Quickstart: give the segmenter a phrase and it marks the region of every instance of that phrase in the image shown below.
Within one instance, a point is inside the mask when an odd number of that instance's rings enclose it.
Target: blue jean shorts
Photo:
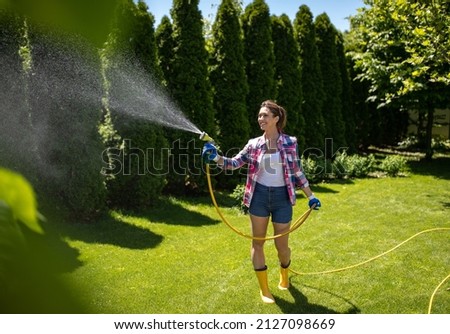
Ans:
[[[289,197],[286,186],[276,187],[268,187],[258,183],[256,184],[249,209],[249,214],[260,217],[272,217],[272,222],[277,223],[288,223],[292,221],[293,209]]]

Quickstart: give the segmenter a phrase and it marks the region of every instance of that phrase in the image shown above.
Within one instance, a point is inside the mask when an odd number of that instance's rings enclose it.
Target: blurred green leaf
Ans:
[[[40,225],[39,226],[38,217],[37,206],[34,192],[32,187],[25,178],[18,174],[5,169],[0,169],[0,200],[2,200],[10,207],[14,219],[19,220],[32,230],[38,233],[44,233]]]

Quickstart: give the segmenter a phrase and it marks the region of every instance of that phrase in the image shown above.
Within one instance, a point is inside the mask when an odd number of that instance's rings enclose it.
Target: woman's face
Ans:
[[[274,116],[272,112],[266,107],[262,107],[259,112],[258,115],[258,123],[262,131],[267,131],[271,129],[274,128],[276,129],[276,125],[279,119],[279,117],[278,116]]]

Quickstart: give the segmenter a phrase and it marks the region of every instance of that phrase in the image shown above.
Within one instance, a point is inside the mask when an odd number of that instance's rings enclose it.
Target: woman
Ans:
[[[267,100],[261,104],[258,116],[258,121],[260,128],[264,132],[262,136],[249,140],[245,147],[233,158],[229,158],[218,155],[216,147],[211,143],[205,143],[202,155],[209,161],[215,161],[222,169],[237,169],[248,163],[247,179],[243,202],[249,209],[253,237],[266,237],[269,220],[271,216],[275,234],[283,234],[289,230],[292,218],[293,206],[296,200],[295,187],[300,187],[309,200],[309,206],[318,209],[321,205],[320,201],[315,197],[303,172],[298,154],[298,147],[296,138],[287,135],[282,132],[286,124],[286,111],[274,102]],[[264,240],[257,240],[253,239],[251,249],[251,259],[259,282],[261,299],[265,303],[274,303],[274,299],[268,288],[267,273],[264,250]],[[274,239],[280,265],[280,276],[279,289],[284,290],[289,289],[288,268],[291,262],[291,251],[288,244],[289,234]]]

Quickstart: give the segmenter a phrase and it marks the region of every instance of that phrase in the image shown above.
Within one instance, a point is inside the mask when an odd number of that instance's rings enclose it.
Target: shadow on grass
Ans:
[[[231,197],[231,191],[214,190],[214,196],[217,202],[220,207],[229,208],[236,207],[241,201],[237,201]],[[183,197],[183,201],[185,201],[190,204],[195,205],[195,204],[210,205],[213,209],[213,204],[212,199],[209,192],[200,195],[194,196],[189,196]]]
[[[312,189],[314,193],[339,193],[339,191],[332,189],[326,186],[326,184],[313,184],[312,186],[311,184],[311,189]],[[335,183],[345,183],[345,184],[349,183],[353,183],[353,181],[351,182],[332,182]]]
[[[57,209],[46,203],[42,212],[48,222],[42,223],[46,233],[42,237],[37,237],[36,241],[42,244],[46,244],[50,247],[52,252],[58,253],[65,263],[65,268],[69,271],[83,264],[78,260],[79,252],[76,248],[71,247],[63,238],[66,238],[92,244],[107,244],[130,249],[145,249],[157,247],[163,241],[163,236],[154,233],[148,229],[131,224],[115,217],[110,213],[105,213],[95,221],[91,222],[82,222],[69,218],[69,215],[62,209]]]
[[[98,244],[108,244],[124,248],[133,249],[147,249],[157,247],[163,240],[163,236],[152,232],[148,229],[133,225],[132,224],[113,217],[109,214],[105,214],[103,218],[94,223],[89,224],[83,223],[73,223],[63,227],[66,236],[72,239],[79,240],[87,243]]]
[[[127,216],[141,218],[149,220],[150,223],[156,223],[172,225],[187,226],[197,227],[213,225],[220,223],[220,219],[213,219],[208,216],[186,208],[181,204],[177,203],[176,199],[167,198],[160,200],[149,208],[138,211],[121,211],[121,213]],[[198,197],[191,198],[187,197],[180,200],[193,206],[208,203],[206,199]],[[214,208],[211,203],[211,209],[213,212]]]
[[[39,263],[46,263],[47,267],[52,269],[53,274],[65,273],[70,272],[81,266],[82,262],[78,259],[80,254],[79,250],[71,247],[63,240],[62,240],[60,231],[55,230],[53,226],[46,224],[44,226],[45,234],[38,234],[31,232],[27,232],[26,236],[30,249],[39,250],[32,253],[32,262]]]
[[[79,291],[60,278],[60,274],[71,271],[80,266],[81,262],[77,260],[79,252],[66,244],[54,233],[39,234],[24,227],[22,231],[26,244],[15,244],[5,252],[2,253],[2,264],[6,264],[2,269],[2,288],[0,302],[0,313],[17,314],[60,314],[89,313],[93,310],[79,299]]]
[[[304,294],[296,287],[291,284],[288,290],[294,299],[294,302],[290,302],[275,296],[276,303],[280,308],[283,313],[288,314],[338,314],[339,312],[325,306],[317,304],[309,303],[307,296]],[[348,314],[359,314],[360,310],[352,303],[347,299],[332,292],[326,291],[306,285],[304,286],[310,289],[314,289],[324,293],[326,293],[338,299],[342,300],[350,306],[348,310],[343,313]]]
[[[450,178],[450,157],[439,157],[434,159],[431,161],[427,161],[423,160],[419,161],[410,161],[409,166],[414,174],[426,175],[433,176],[440,179],[449,180]]]

